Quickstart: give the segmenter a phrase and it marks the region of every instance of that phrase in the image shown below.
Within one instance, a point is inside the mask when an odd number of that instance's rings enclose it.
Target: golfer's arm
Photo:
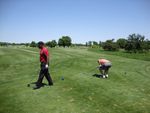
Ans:
[[[46,58],[46,64],[50,65],[49,64],[49,55],[44,54],[44,55]]]
[[[49,56],[50,55],[46,56],[47,62],[46,60],[46,64],[50,65],[49,64]]]
[[[50,59],[48,54],[47,63],[49,66],[49,61]]]

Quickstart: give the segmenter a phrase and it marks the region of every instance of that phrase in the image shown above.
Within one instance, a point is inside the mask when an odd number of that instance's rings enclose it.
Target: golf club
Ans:
[[[35,84],[37,83],[32,81],[35,79],[35,76],[30,77],[32,78],[28,84],[27,83],[27,87],[30,87],[32,85],[30,84]],[[40,73],[38,71],[40,70],[35,71],[38,73]]]
[[[99,67],[94,68],[96,67],[92,68],[93,69],[89,70],[89,72],[93,71],[97,69],[99,69]]]
[[[91,69],[87,72],[83,72],[79,73],[79,75],[84,74],[86,74],[92,71],[96,70],[97,66],[95,69],[95,67]]]
[[[35,77],[33,77],[30,82],[30,83],[27,84],[27,87],[30,87],[31,84],[35,84],[35,82],[32,82],[34,78]]]

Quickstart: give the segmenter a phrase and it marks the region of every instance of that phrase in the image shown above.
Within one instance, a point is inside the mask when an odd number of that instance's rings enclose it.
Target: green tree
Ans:
[[[146,43],[145,39],[144,41],[145,37],[139,34],[132,34],[128,36],[128,38],[127,42],[125,46],[125,50],[129,52],[134,52],[134,53],[138,52],[142,52],[146,49],[144,48],[147,48]]]
[[[47,41],[49,42],[46,42],[46,46],[51,47],[51,41]]]
[[[102,43],[103,42],[99,41],[99,47],[102,47]]]
[[[54,40],[50,41],[49,40],[46,44],[47,46],[52,48],[56,46],[57,46],[57,42]]]
[[[116,41],[116,42],[119,47],[123,49],[124,49],[127,42],[127,40],[123,38],[121,38]]]
[[[36,47],[37,45],[35,41],[32,41],[30,45],[30,47]]]
[[[85,45],[87,48],[88,44],[87,41]]]
[[[92,48],[99,48],[98,42],[94,41],[93,42]]]
[[[52,41],[52,47],[56,47],[57,45],[57,44],[56,40],[52,40],[51,43]]]
[[[146,52],[150,50],[150,42],[147,38],[146,40],[144,40],[142,44],[143,52]]]
[[[61,37],[58,41],[58,45],[61,46],[65,47],[64,43]]]
[[[6,42],[0,42],[0,46],[7,46],[9,44]]]
[[[147,39],[146,42],[148,46],[147,45],[149,51],[150,49],[150,40]]]
[[[71,46],[72,42],[71,44],[72,41],[70,37],[68,36],[61,36],[63,37],[59,39],[58,44],[60,46],[66,47],[67,45],[67,47]]]
[[[91,47],[92,45],[92,41],[88,41],[87,44],[87,45]]]
[[[25,43],[26,48],[27,47],[30,46],[30,43]]]
[[[107,40],[107,41],[103,43],[103,49],[106,50],[111,51],[115,51],[119,49],[118,45],[114,42],[114,39],[110,40]]]
[[[68,47],[71,46],[71,41],[72,41],[70,37],[68,36],[63,36],[62,39],[64,43],[64,45]]]
[[[94,41],[93,40],[93,45],[96,45],[97,47],[98,43],[99,42]]]

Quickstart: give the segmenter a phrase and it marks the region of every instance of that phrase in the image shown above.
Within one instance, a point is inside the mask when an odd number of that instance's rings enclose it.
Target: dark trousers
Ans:
[[[44,77],[45,76],[49,84],[49,85],[53,85],[52,79],[49,72],[48,68],[46,68],[46,63],[41,63],[41,68],[38,79],[36,84],[37,86],[41,86],[42,85],[42,81]]]

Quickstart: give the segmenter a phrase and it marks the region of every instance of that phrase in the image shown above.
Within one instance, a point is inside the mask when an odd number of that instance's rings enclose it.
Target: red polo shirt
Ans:
[[[48,63],[47,62],[47,57],[49,57],[49,53],[47,48],[45,47],[43,47],[40,51],[40,62]]]
[[[99,64],[103,65],[111,61],[104,59],[99,59],[98,62]]]

